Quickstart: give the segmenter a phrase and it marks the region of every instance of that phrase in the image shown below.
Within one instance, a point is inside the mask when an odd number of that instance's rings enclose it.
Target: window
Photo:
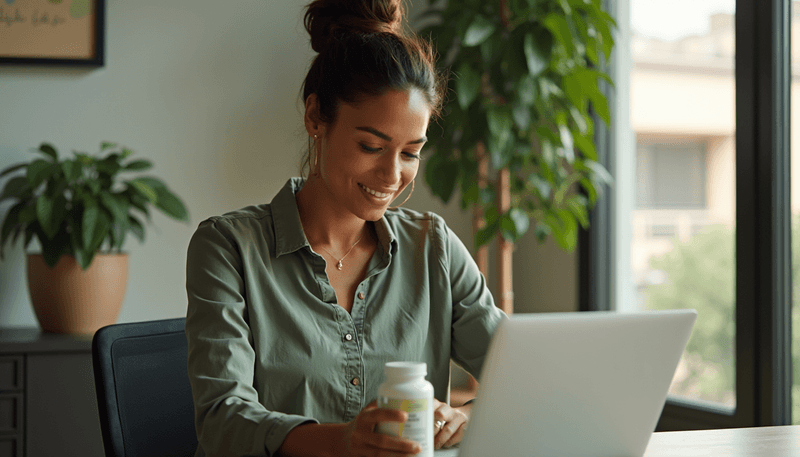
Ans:
[[[643,140],[638,140],[636,156],[636,187],[635,202],[637,210],[657,209],[706,209],[706,185],[708,170],[706,159],[705,142],[690,138],[679,137],[667,142],[654,143]]]
[[[789,183],[789,40],[790,2],[786,0],[683,0],[665,3],[646,0],[621,0],[609,3],[620,30],[613,66],[615,115],[611,131],[597,134],[604,153],[600,155],[617,180],[593,215],[592,228],[581,239],[581,309],[641,309],[690,307],[699,309],[697,324],[672,386],[658,429],[680,429],[787,424],[791,417],[791,267]]]

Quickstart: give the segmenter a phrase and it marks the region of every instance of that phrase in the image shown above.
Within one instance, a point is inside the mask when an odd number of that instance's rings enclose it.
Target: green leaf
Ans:
[[[456,93],[458,102],[462,109],[466,109],[476,98],[480,92],[481,84],[481,75],[476,71],[466,61],[460,65],[455,81]]]
[[[485,16],[476,15],[464,34],[464,45],[468,47],[479,45],[491,35],[495,31],[496,25],[484,17]]]
[[[512,109],[512,113],[514,121],[518,129],[525,131],[530,127],[531,121],[530,109],[524,104],[515,102]]]
[[[61,167],[65,177],[67,181],[73,182],[79,179],[83,172],[83,164],[79,162],[70,160],[66,160],[61,163]]]
[[[581,135],[586,135],[589,131],[589,127],[591,122],[591,118],[587,115],[585,115],[580,111],[578,107],[574,106],[569,107],[570,114],[573,120],[577,126],[579,131]]]
[[[552,52],[552,36],[548,33],[536,33],[530,32],[525,34],[523,48],[529,72],[533,75],[538,75],[549,66]]]
[[[66,200],[62,197],[53,199],[43,194],[36,199],[36,211],[39,224],[47,238],[53,239],[60,228],[66,210],[64,205]]]
[[[575,217],[583,228],[588,228],[589,224],[588,202],[586,198],[580,195],[574,195],[567,198],[566,203],[567,207]]]
[[[450,201],[460,174],[460,168],[457,162],[450,159],[442,152],[436,152],[431,155],[429,159],[425,162],[425,180],[434,195],[441,199],[445,204]]]
[[[101,145],[101,151],[104,151],[108,149],[112,149],[117,147],[118,145],[117,143],[111,142],[102,142]]]
[[[42,143],[39,148],[38,151],[43,153],[52,159],[52,162],[56,162],[58,159],[58,155],[54,147],[51,145],[47,143]]]
[[[564,16],[557,13],[550,13],[543,21],[546,28],[550,31],[557,42],[563,46],[568,56],[572,56],[575,51],[575,49],[571,32]]]
[[[20,223],[20,215],[26,203],[27,202],[21,202],[11,207],[7,213],[0,229],[0,258],[2,257],[4,248],[9,237],[15,230]]]
[[[144,196],[151,203],[156,203],[158,198],[158,194],[149,182],[145,181],[145,178],[140,178],[127,182],[131,187],[138,191],[140,195]]]
[[[90,232],[91,239],[89,244],[85,246],[87,253],[90,253],[92,257],[94,252],[95,251],[99,250],[104,240],[108,235],[111,229],[111,222],[109,216],[103,211],[99,209],[99,205],[94,207],[98,209],[96,223],[92,232]],[[84,238],[86,235],[86,231],[84,233]]]
[[[152,167],[152,163],[147,160],[142,159],[133,161],[125,165],[122,169],[126,171],[138,171],[150,169]]]
[[[573,139],[577,148],[582,152],[584,156],[591,160],[596,161],[598,158],[596,149],[594,143],[585,136],[577,132],[573,132]]]
[[[548,225],[544,223],[538,223],[535,228],[535,235],[538,241],[541,243],[545,242],[548,236],[552,233],[552,229]]]
[[[4,187],[2,193],[0,193],[0,201],[10,198],[20,198],[27,192],[31,190],[29,183],[27,178],[20,176],[9,179]]]
[[[131,215],[128,220],[130,230],[139,241],[142,242],[145,240],[145,232],[143,223],[136,218]]]
[[[0,177],[2,177],[14,172],[20,169],[22,169],[28,166],[28,164],[26,163],[19,163],[6,168],[0,172]]]
[[[587,96],[583,84],[584,82],[578,73],[573,72],[564,76],[562,80],[563,84],[563,90],[568,99],[576,108],[582,112],[586,110],[587,102]]]
[[[51,175],[53,171],[52,169],[55,164],[41,159],[36,159],[29,164],[26,175],[31,187],[35,189]]]
[[[112,214],[114,222],[127,223],[128,218],[129,204],[128,200],[120,195],[104,193],[100,195],[101,204]]]
[[[584,161],[584,165],[592,171],[596,181],[602,184],[613,184],[614,180],[610,173],[606,169],[603,165],[598,162],[590,160],[586,160],[588,161]]]
[[[188,212],[184,204],[175,194],[171,192],[165,187],[158,190],[158,199],[155,205],[156,207],[169,216],[180,221],[188,221]]]
[[[526,105],[532,105],[536,102],[538,93],[535,78],[530,75],[526,75],[518,81],[517,94],[519,96],[519,100]]]
[[[512,119],[508,112],[504,110],[495,109],[487,112],[487,122],[490,132],[497,137],[502,137],[510,134],[512,127]]]
[[[476,249],[490,242],[493,237],[498,231],[500,226],[499,220],[492,223],[489,223],[483,228],[478,231],[475,236],[475,247]]]
[[[81,228],[82,232],[81,243],[84,248],[89,249],[93,244],[98,226],[98,222],[100,218],[100,208],[95,204],[87,204],[84,210]]]
[[[77,263],[79,264],[82,270],[86,270],[90,265],[93,258],[94,253],[92,251],[88,251],[84,249],[75,249],[73,253]]]
[[[42,247],[42,255],[45,262],[50,268],[54,268],[63,254],[64,254],[64,246],[54,242],[48,242],[40,240]]]

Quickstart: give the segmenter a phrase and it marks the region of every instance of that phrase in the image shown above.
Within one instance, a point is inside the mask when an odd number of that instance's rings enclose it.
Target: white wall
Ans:
[[[101,141],[116,141],[133,149],[139,157],[154,161],[152,173],[163,179],[188,204],[191,221],[185,225],[156,213],[143,245],[131,237],[125,247],[131,255],[128,288],[119,321],[124,322],[185,316],[185,250],[194,228],[203,218],[250,204],[268,202],[289,176],[297,176],[300,156],[305,140],[298,92],[312,55],[302,23],[302,7],[307,0],[237,0],[224,4],[209,0],[135,1],[107,0],[106,65],[98,69],[76,69],[53,67],[0,67],[0,169],[31,158],[29,150],[44,141],[52,142],[63,154],[75,149],[95,153]],[[515,290],[519,311],[570,310],[576,308],[575,257],[525,239],[515,253]],[[0,263],[0,326],[37,326],[27,295],[24,252],[20,246],[13,246]],[[461,213],[455,203],[446,207],[432,198],[425,185],[419,185],[407,207],[441,213],[459,236],[471,245],[469,215]],[[11,204],[0,203],[0,219]]]

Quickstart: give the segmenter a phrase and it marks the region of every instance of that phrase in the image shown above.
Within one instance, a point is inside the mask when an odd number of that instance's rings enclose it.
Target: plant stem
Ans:
[[[505,30],[510,30],[509,10],[507,0],[499,0],[499,10],[501,22]]]

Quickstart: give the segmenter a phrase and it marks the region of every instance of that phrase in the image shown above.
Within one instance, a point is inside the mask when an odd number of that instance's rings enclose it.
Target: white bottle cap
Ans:
[[[419,376],[423,377],[427,375],[427,364],[424,362],[411,362],[399,361],[397,362],[387,362],[385,365],[384,371],[387,378],[400,377],[415,377]]]

